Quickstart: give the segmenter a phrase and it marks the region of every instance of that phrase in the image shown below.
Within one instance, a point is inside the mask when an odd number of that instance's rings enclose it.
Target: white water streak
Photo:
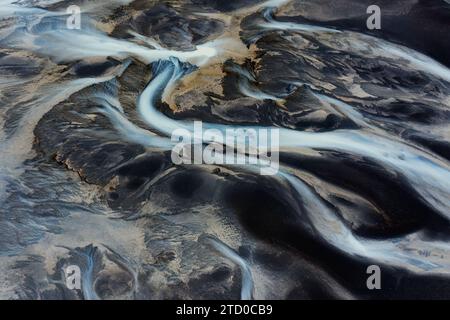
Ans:
[[[237,254],[234,250],[224,243],[217,239],[212,237],[207,237],[206,240],[219,252],[225,257],[229,259],[240,267],[242,275],[241,300],[251,300],[253,293],[253,280],[251,270],[247,262]]]

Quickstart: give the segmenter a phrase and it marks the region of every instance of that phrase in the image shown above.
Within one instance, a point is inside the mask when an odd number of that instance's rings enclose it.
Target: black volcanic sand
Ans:
[[[253,297],[260,299],[397,299],[450,298],[450,278],[444,274],[411,271],[382,259],[367,258],[347,252],[325,239],[315,227],[307,202],[280,176],[266,177],[232,166],[196,165],[173,165],[170,152],[144,146],[128,140],[114,128],[96,97],[114,90],[128,120],[143,129],[150,130],[136,110],[137,99],[153,77],[151,66],[131,57],[122,61],[112,57],[62,64],[66,78],[101,77],[115,72],[127,62],[125,71],[111,80],[88,86],[58,103],[42,116],[34,129],[33,157],[27,161],[19,181],[11,182],[0,220],[0,252],[9,259],[0,257],[0,268],[8,268],[2,295],[18,299],[240,299],[244,274],[240,267],[212,246],[208,236],[227,244],[250,266],[253,278]],[[240,38],[251,50],[248,57],[227,57],[218,69],[219,93],[194,86],[188,91],[173,97],[176,102],[199,96],[206,102],[188,108],[178,105],[176,110],[164,101],[157,101],[157,110],[175,120],[201,120],[212,123],[271,126],[315,133],[332,132],[338,130],[364,130],[367,123],[392,139],[401,139],[446,163],[450,158],[450,143],[445,129],[450,119],[450,83],[433,75],[410,68],[405,61],[380,56],[370,48],[363,55],[350,45],[362,34],[408,46],[450,67],[450,6],[443,1],[361,1],[349,0],[293,1],[278,10],[266,9],[245,13],[259,1],[146,1],[138,0],[114,10],[104,21],[116,21],[110,36],[130,40],[129,30],[154,39],[167,48],[188,51],[229,31],[219,15],[243,12],[239,33]],[[283,151],[280,156],[282,166],[296,172],[312,192],[359,240],[372,243],[395,243],[403,240],[423,257],[441,255],[442,251],[430,252],[420,244],[415,248],[414,240],[449,242],[449,222],[419,194],[406,177],[374,159],[335,150],[318,149],[313,152]],[[257,24],[267,21],[268,15],[277,21],[313,24],[345,31],[336,37],[282,30],[261,31]],[[43,73],[39,58],[26,59],[3,53],[0,57],[0,70],[18,77],[29,77]],[[76,264],[84,274],[82,290],[70,290],[65,286],[63,268]],[[365,29],[366,7],[377,3],[383,10],[382,30],[370,31]],[[24,107],[3,112],[4,131],[12,136],[20,125]],[[367,265],[378,264],[382,270],[382,290],[366,290]],[[332,97],[350,105],[359,116],[353,116],[326,103],[320,96]],[[278,99],[259,99],[247,96],[242,90],[242,85]],[[196,16],[195,12],[216,13],[212,17]],[[345,41],[349,46],[340,46],[338,41]],[[20,93],[12,92],[10,100]]]
[[[427,55],[450,67],[450,59],[448,53],[450,49],[450,36],[447,31],[448,22],[450,17],[450,3],[440,0],[419,0],[415,1],[405,0],[392,1],[386,0],[377,0],[373,1],[367,0],[347,0],[335,1],[330,0],[317,2],[308,1],[297,5],[298,10],[307,10],[309,20],[342,30],[353,30],[370,34],[397,43],[403,44]],[[381,30],[367,30],[366,25],[367,15],[366,10],[369,5],[377,5],[381,8],[382,20]],[[305,18],[301,16],[295,20]]]

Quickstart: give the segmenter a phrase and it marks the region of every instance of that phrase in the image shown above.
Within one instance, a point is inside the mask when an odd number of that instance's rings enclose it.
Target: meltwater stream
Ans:
[[[82,6],[81,30],[67,29],[66,1],[42,1],[36,4],[5,1],[0,12],[0,148],[0,271],[0,297],[19,299],[189,299],[439,298],[450,297],[445,285],[450,281],[449,213],[450,205],[449,123],[450,119],[450,69],[430,52],[419,52],[406,41],[354,28],[320,9],[326,1],[236,1],[228,5],[219,2],[175,1],[117,1],[100,10],[101,4]],[[174,164],[171,159],[174,132],[183,132],[202,145],[217,143],[243,151],[235,140],[245,143],[245,129],[279,131],[279,168],[275,176],[260,175],[257,153],[237,154],[239,164]],[[371,291],[366,288],[367,266],[381,266],[383,289]],[[82,274],[80,291],[65,286],[65,268],[78,265]],[[400,4],[391,11],[401,17],[411,8]],[[209,136],[197,135],[195,121],[201,121]],[[437,8],[449,10],[445,1],[435,0]],[[351,8],[352,0],[344,0],[342,8]],[[231,131],[236,136],[229,140],[221,138]],[[356,9],[349,17],[365,16]],[[411,0],[411,7],[422,5]]]

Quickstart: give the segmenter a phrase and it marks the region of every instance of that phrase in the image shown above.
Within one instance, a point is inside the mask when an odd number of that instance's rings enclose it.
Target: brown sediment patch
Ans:
[[[210,63],[203,66],[191,74],[186,76],[180,81],[176,85],[171,93],[166,93],[163,99],[173,111],[190,109],[192,107],[206,104],[207,95],[204,93],[211,93],[222,97],[223,93],[222,81],[225,74],[223,71],[223,63],[227,60],[231,59],[238,63],[243,63],[247,60],[257,63],[259,62],[257,46],[253,44],[248,47],[241,41],[240,35],[241,27],[240,27],[242,19],[247,15],[248,10],[245,10],[246,14],[244,14],[240,11],[228,14],[207,14],[199,13],[198,15],[210,17],[224,22],[225,26],[224,31],[216,40],[224,40],[231,39],[230,46],[223,49],[218,56],[212,59]],[[182,102],[182,106],[178,104]]]
[[[195,72],[184,77],[178,84],[174,90],[173,93],[167,96],[165,101],[173,111],[189,109],[196,105],[205,105],[207,97],[204,93],[213,93],[217,95],[223,95],[223,91],[221,83],[224,75],[221,64],[213,64],[200,69]],[[184,102],[181,104],[177,104],[177,102]],[[190,97],[187,99],[183,97]]]

